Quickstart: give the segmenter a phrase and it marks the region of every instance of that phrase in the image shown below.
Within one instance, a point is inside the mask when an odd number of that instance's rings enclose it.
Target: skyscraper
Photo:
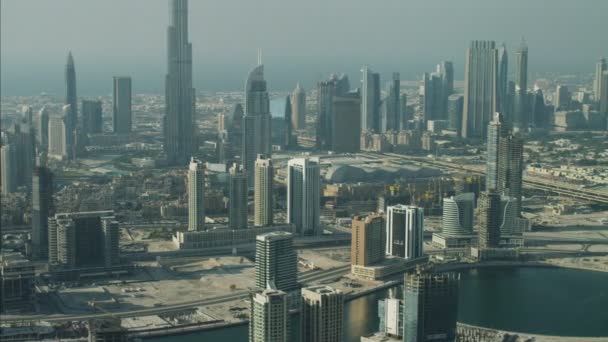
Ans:
[[[496,113],[493,120],[488,126],[486,178],[486,190],[494,189],[500,194],[515,198],[515,206],[518,217],[521,210],[521,203],[523,172],[523,140],[519,135],[515,135],[510,132],[500,113]]]
[[[245,87],[245,115],[243,119],[242,162],[248,176],[248,180],[249,184],[253,184],[254,172],[254,165],[258,154],[262,154],[271,155],[271,118],[269,106],[269,97],[267,89],[267,84],[264,78],[264,67],[260,60],[258,66],[251,70],[247,79]]]
[[[499,248],[501,230],[500,232],[501,220],[501,195],[493,189],[481,193],[479,200],[479,221],[478,219],[479,245],[482,248]]]
[[[204,206],[205,178],[205,165],[199,160],[191,157],[188,173],[188,204],[189,218],[188,231],[200,231],[204,230],[205,217]]]
[[[266,155],[260,154],[257,158],[255,164],[254,204],[254,226],[269,226],[273,224],[273,201],[274,183],[273,185],[274,170],[272,160]]]
[[[403,336],[403,320],[404,304],[403,300],[396,298],[387,298],[378,301],[379,332],[393,338],[401,339]]]
[[[449,237],[454,237],[470,235],[473,231],[475,202],[475,193],[469,192],[443,199],[442,226],[442,234]]]
[[[462,127],[462,136],[466,138],[477,137],[484,137],[486,130],[487,124],[490,120],[492,115],[496,112],[496,98],[498,73],[497,60],[497,52],[494,41],[473,41],[466,52],[464,97]]]
[[[400,74],[395,72],[391,82],[387,83],[386,97],[382,99],[382,103],[380,117],[380,133],[385,133],[388,131],[398,131],[400,126],[401,109],[400,98]]]
[[[448,122],[447,126],[449,130],[456,131],[457,135],[460,136],[462,125],[463,98],[463,96],[459,94],[453,94],[448,97],[447,110],[447,116]]]
[[[386,230],[386,254],[407,259],[415,259],[423,256],[423,233],[424,219],[423,208],[413,206],[401,205],[396,205],[387,207]]]
[[[339,77],[333,73],[327,81],[322,81],[317,84],[317,112],[316,135],[316,140],[317,148],[328,150],[332,149],[335,129],[339,129],[334,121],[335,117],[334,104],[334,98],[344,96],[350,91],[350,83],[347,76],[343,74]]]
[[[68,157],[67,144],[66,116],[70,109],[70,105],[65,105],[63,108],[64,116],[60,118],[61,117],[54,117],[50,118],[48,128],[49,145],[48,150],[48,156],[57,159],[64,159]]]
[[[458,302],[458,279],[454,274],[444,273],[435,274],[424,272],[406,273],[404,287],[403,342],[415,342],[438,341],[444,342],[455,341],[457,320]]]
[[[378,73],[374,73],[366,64],[361,71],[362,73],[361,110],[361,128],[363,132],[368,131],[377,133],[379,131],[380,87],[380,77]]]
[[[318,159],[300,158],[288,160],[287,185],[287,221],[295,225],[298,233],[302,235],[315,235],[319,234],[321,229],[319,220],[320,216],[320,171]]]
[[[289,337],[289,313],[287,296],[285,292],[273,289],[265,289],[265,290],[251,294],[249,333],[249,342],[287,342]]]
[[[76,84],[76,76],[74,62],[71,52],[69,52],[65,69],[65,75],[66,93],[65,104],[69,105],[67,114],[64,106],[65,124],[65,137],[66,151],[69,155],[70,158],[73,158],[76,129],[78,122],[78,114]]]
[[[13,145],[9,144],[4,144],[1,148],[1,165],[0,163],[1,170],[2,194],[6,195],[15,192],[17,189],[17,158],[16,151]]]
[[[343,95],[333,97],[332,124],[332,129],[330,141],[331,145],[327,146],[329,150],[340,153],[354,153],[360,151],[360,138],[361,134],[360,121],[360,112],[361,108],[360,101],[360,97],[358,92],[350,92]]]
[[[292,96],[291,102],[293,111],[292,120],[292,126],[293,130],[301,130],[305,129],[306,109],[306,93],[304,89],[300,87],[299,82],[296,87],[291,96]]]
[[[34,168],[32,183],[32,233],[31,237],[32,241],[32,254],[33,260],[48,260],[48,218],[53,215],[53,185],[52,172],[44,165],[40,165]]]
[[[125,76],[115,76],[113,79],[113,132],[116,134],[127,134],[131,132],[132,126],[132,86],[131,77]]]
[[[604,89],[601,80],[604,72],[608,70],[608,65],[605,58],[601,57],[598,61],[595,68],[595,75],[593,83],[593,88],[594,96],[595,100],[599,102],[601,99],[602,92]]]
[[[497,109],[506,116],[510,119],[510,114],[507,109],[511,107],[507,104],[510,100],[507,95],[508,93],[508,57],[507,48],[504,42],[498,49],[498,57],[497,61],[498,65],[497,80],[497,89],[496,93],[497,99]]]
[[[95,134],[102,133],[103,122],[102,115],[102,104],[100,100],[82,100],[82,128],[85,134]]]
[[[342,342],[343,338],[343,326],[344,296],[342,292],[325,285],[306,287],[302,289],[301,326],[301,341],[314,342]]]
[[[36,137],[42,152],[47,152],[48,148],[48,137],[49,115],[46,106],[42,107],[38,113],[37,128],[37,132]]]
[[[443,97],[442,81],[440,75],[436,73],[423,73],[423,80],[424,101],[423,108],[425,125],[428,120],[434,120],[443,119],[442,107],[443,103]]]
[[[188,39],[188,0],[171,0],[171,23],[167,31],[167,47],[168,51],[167,72],[165,79],[165,114],[163,119],[164,141],[164,151],[169,165],[184,165],[195,152],[194,124],[195,110],[195,90],[192,85],[192,46]]]
[[[554,100],[555,111],[563,110],[567,110],[570,108],[571,96],[571,95],[567,86],[563,85],[557,85]]]
[[[297,273],[297,255],[293,246],[293,235],[287,232],[277,231],[256,236],[256,265],[255,267],[256,287],[262,289],[270,288],[287,292],[289,292],[298,288]]]
[[[31,187],[31,178],[35,160],[35,132],[32,127],[28,122],[31,122],[31,107],[26,106],[24,112],[21,122],[14,124],[14,146],[16,149],[16,178],[18,186],[25,186],[29,188]]]
[[[48,225],[49,255],[49,262],[52,268],[66,269],[96,267],[109,267],[119,263],[119,226],[112,211],[98,211],[94,212],[60,213],[49,219]]]
[[[248,197],[247,176],[242,166],[235,162],[229,170],[229,225],[231,229],[247,229],[248,209],[247,205]]]
[[[601,92],[599,101],[600,103],[599,107],[600,113],[602,113],[608,117],[608,70],[607,70],[602,73],[600,88],[601,88]]]
[[[500,142],[500,138],[504,136],[508,133],[508,128],[504,122],[503,116],[499,113],[495,113],[492,121],[488,124],[487,143],[486,181],[486,189],[497,189],[498,183],[498,173]]]
[[[447,99],[451,95],[454,93],[454,74],[453,63],[450,61],[443,61],[437,65],[437,73],[440,75],[442,84],[443,92],[443,98]]]
[[[293,113],[291,99],[290,101],[290,96],[287,96],[286,99],[284,117],[285,132],[284,133],[285,135],[283,144],[286,148],[290,148],[293,144],[294,138],[293,140],[292,127]]]
[[[528,105],[527,94],[528,51],[528,47],[523,37],[521,43],[516,53],[516,74],[515,85],[516,89],[515,106],[515,111],[513,121],[513,126],[522,130],[527,129],[529,122],[527,106]]]
[[[355,216],[352,221],[351,258],[351,265],[368,266],[383,260],[385,255],[386,235],[385,231],[386,223],[383,215],[377,214],[373,214],[366,217],[360,216]]]

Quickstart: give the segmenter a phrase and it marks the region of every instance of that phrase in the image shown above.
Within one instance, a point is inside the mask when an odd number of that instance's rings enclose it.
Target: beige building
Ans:
[[[385,253],[385,220],[383,215],[377,214],[373,214],[366,217],[360,216],[354,217],[352,221],[351,258],[351,265],[367,266],[383,260]]]

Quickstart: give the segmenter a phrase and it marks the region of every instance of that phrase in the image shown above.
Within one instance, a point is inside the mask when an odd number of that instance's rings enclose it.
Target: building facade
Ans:
[[[273,289],[265,289],[265,290],[251,294],[249,331],[249,342],[286,342],[289,338],[289,320],[288,299],[286,293],[282,291]]]
[[[318,159],[302,158],[290,159],[288,163],[287,180],[287,221],[295,225],[298,233],[302,235],[316,235],[320,233],[320,168]]]
[[[125,76],[115,76],[113,79],[113,132],[116,134],[127,134],[131,132],[132,128],[132,84],[131,77]]]
[[[205,167],[203,162],[195,158],[191,158],[187,175],[188,182],[188,210],[189,214],[188,229],[190,231],[200,231],[204,230],[205,219],[204,204],[205,182]]]
[[[301,340],[309,342],[343,342],[343,327],[344,295],[341,291],[324,285],[302,288],[301,325]]]
[[[229,170],[229,227],[232,229],[247,229],[248,217],[248,198],[247,175],[241,164],[235,163]]]
[[[274,169],[272,161],[267,155],[261,154],[257,157],[255,164],[254,195],[254,226],[269,226],[273,224],[274,220],[273,218],[274,214],[273,210],[274,206],[273,198],[274,190]]]
[[[379,214],[373,214],[366,217],[360,216],[354,217],[352,221],[351,258],[351,265],[366,266],[382,261],[384,259],[386,242],[386,235],[385,231],[386,223],[383,215]]]
[[[387,207],[386,227],[386,254],[397,257],[408,259],[415,259],[423,256],[423,231],[424,219],[423,208],[413,206],[401,205],[397,205]]]
[[[258,235],[256,238],[256,287],[262,289],[270,288],[288,292],[298,289],[297,270],[297,255],[293,246],[293,234],[280,231]]]

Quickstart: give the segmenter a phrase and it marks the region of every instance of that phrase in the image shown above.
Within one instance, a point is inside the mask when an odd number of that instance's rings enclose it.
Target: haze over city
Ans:
[[[608,342],[608,61],[608,1],[357,0],[241,1],[223,0],[5,0],[0,2],[0,341],[177,342],[207,341],[268,342]]]
[[[416,80],[438,60],[446,59],[454,61],[456,79],[463,79],[464,47],[472,39],[491,39],[514,47],[523,36],[536,48],[530,55],[530,67],[533,72],[592,72],[588,65],[601,56],[608,40],[604,33],[608,28],[605,18],[608,2],[601,0],[577,1],[564,0],[516,1],[478,0],[450,1],[372,1],[322,0],[300,1],[265,0],[261,1],[212,0],[192,2],[190,25],[193,48],[194,88],[204,91],[241,89],[247,71],[256,61],[257,48],[261,48],[272,90],[286,90],[297,79],[307,88],[336,70],[352,75],[358,73],[361,65],[368,64],[383,72],[400,71],[403,79]],[[108,94],[106,78],[110,75],[127,73],[133,75],[135,92],[161,93],[166,54],[166,2],[161,0],[102,1],[84,0],[3,0],[1,4],[2,38],[2,95],[25,95],[43,92],[61,93],[62,72],[54,66],[63,63],[66,51],[71,50],[79,61],[82,94],[89,96]],[[23,74],[36,75],[36,83]]]

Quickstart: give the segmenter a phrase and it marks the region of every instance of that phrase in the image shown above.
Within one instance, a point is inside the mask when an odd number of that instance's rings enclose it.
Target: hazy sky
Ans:
[[[414,79],[424,71],[431,71],[440,60],[453,60],[457,79],[462,77],[465,50],[471,39],[489,39],[507,43],[509,52],[513,53],[522,35],[529,41],[529,71],[592,71],[597,58],[608,53],[608,0],[260,0],[190,0],[190,37],[194,51],[194,84],[198,90],[241,89],[248,70],[256,63],[257,48],[261,48],[271,91],[288,89],[300,80],[307,89],[331,71],[347,72],[354,86],[359,79],[359,67],[365,63],[382,73],[382,82],[388,80],[392,70],[402,72],[402,79]],[[43,91],[61,94],[63,85],[63,70],[67,52],[71,50],[75,58],[79,95],[110,94],[112,75],[132,75],[134,92],[162,92],[166,66],[166,29],[169,19],[168,0],[1,0],[1,83],[3,95],[34,94]]]

